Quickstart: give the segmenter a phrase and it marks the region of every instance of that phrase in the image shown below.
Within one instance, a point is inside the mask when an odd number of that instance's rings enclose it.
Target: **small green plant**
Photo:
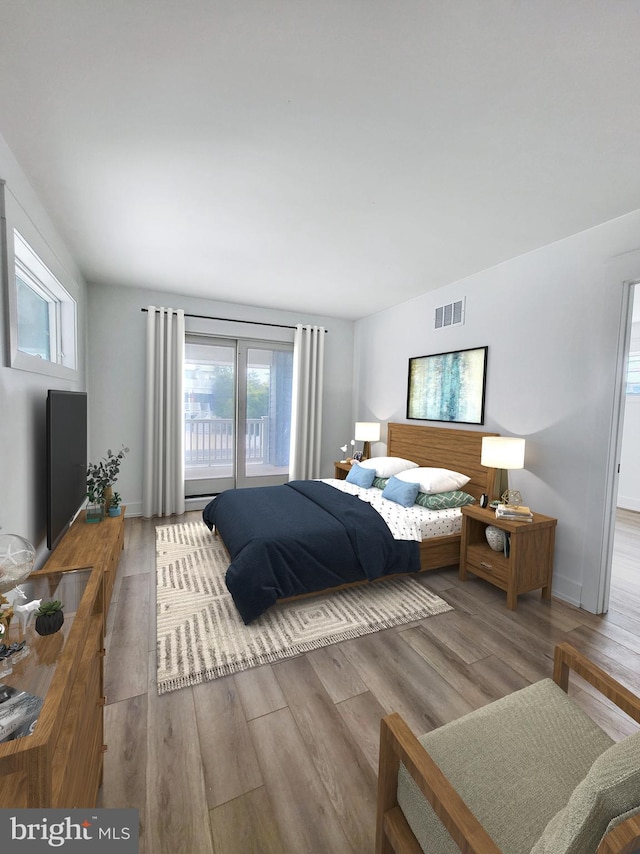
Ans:
[[[58,600],[52,600],[41,603],[36,613],[38,615],[50,615],[62,610],[63,604]]]
[[[115,482],[119,474],[121,462],[130,449],[123,445],[119,452],[115,454],[109,449],[106,456],[101,459],[98,463],[90,463],[87,469],[87,497],[91,503],[102,503],[104,490]]]
[[[50,635],[56,632],[62,627],[64,621],[63,604],[58,600],[49,600],[51,601],[42,602],[36,612],[35,629],[38,634],[42,636]]]
[[[122,500],[120,494],[114,490],[110,505],[111,508],[116,508],[120,506]]]

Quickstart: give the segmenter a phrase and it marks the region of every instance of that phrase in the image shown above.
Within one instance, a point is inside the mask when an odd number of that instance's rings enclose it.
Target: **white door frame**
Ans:
[[[616,503],[618,488],[625,406],[626,366],[630,344],[633,302],[633,285],[640,283],[640,251],[634,251],[611,260],[607,267],[606,274],[616,288],[622,285],[621,311],[617,353],[614,394],[608,453],[604,524],[600,569],[597,597],[597,613],[603,613],[608,610],[616,518]]]

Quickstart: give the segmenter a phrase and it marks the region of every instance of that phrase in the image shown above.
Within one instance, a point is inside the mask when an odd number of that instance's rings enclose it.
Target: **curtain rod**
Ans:
[[[282,328],[296,330],[295,326],[274,323],[249,320],[242,320],[229,318],[200,315],[187,313],[185,311],[185,317],[231,322]],[[148,308],[142,308],[141,312],[148,312]],[[325,329],[325,333],[327,333],[328,329]]]

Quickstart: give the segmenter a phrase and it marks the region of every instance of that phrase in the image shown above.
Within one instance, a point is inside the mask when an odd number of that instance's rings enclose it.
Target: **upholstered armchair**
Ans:
[[[417,739],[399,715],[393,713],[382,720],[381,729],[376,854],[421,854],[579,854],[630,854],[640,849],[640,731],[616,743],[567,695],[570,669],[576,672],[640,724],[640,699],[571,646],[564,643],[555,649],[553,680],[548,678],[478,709]]]

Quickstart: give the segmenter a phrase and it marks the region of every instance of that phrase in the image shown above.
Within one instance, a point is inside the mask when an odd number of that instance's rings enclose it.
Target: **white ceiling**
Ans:
[[[0,130],[90,282],[147,287],[223,300],[351,318],[363,316],[640,207],[640,3],[632,0],[199,0],[0,0]]]

